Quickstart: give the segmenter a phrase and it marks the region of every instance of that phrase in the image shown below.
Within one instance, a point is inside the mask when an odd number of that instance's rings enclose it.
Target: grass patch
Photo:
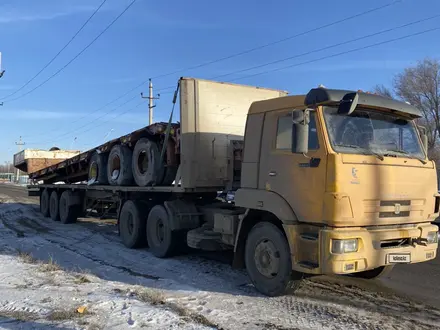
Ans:
[[[16,320],[22,322],[27,322],[36,320],[40,318],[38,314],[33,312],[23,311],[0,311],[0,318],[6,318]]]
[[[48,314],[46,318],[47,320],[52,321],[60,321],[71,320],[76,318],[83,317],[87,315],[91,315],[92,314],[88,311],[87,311],[83,313],[78,313],[77,309],[62,309],[58,310],[55,310]]]
[[[167,301],[164,295],[161,291],[143,288],[133,292],[135,297],[141,301],[148,303],[152,305],[161,305],[180,316],[186,321],[190,321],[199,324],[214,328],[215,329],[220,329],[217,324],[210,321],[204,316],[200,314],[191,311],[181,306],[174,302]]]
[[[82,274],[79,274],[75,276],[74,282],[77,284],[82,284],[91,283],[91,280],[90,282],[89,278]]]
[[[61,268],[52,257],[50,257],[48,262],[41,263],[39,267],[39,270],[43,272],[53,272],[61,270]]]
[[[32,254],[24,251],[19,250],[18,253],[18,257],[22,262],[30,264],[34,264],[38,263],[38,260],[33,257]]]

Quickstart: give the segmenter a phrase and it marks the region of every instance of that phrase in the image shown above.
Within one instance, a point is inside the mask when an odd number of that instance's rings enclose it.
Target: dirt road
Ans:
[[[42,217],[38,211],[37,200],[27,195],[23,188],[0,185],[0,255],[4,258],[16,257],[18,251],[31,253],[34,258],[41,260],[53,260],[66,272],[84,272],[94,277],[101,288],[119,286],[128,289],[135,285],[159,292],[164,302],[172,302],[178,310],[197,315],[193,319],[211,327],[220,329],[434,329],[440,325],[440,258],[428,263],[396,267],[390,278],[382,281],[366,281],[343,277],[317,277],[307,281],[295,295],[273,298],[264,297],[258,294],[250,284],[244,271],[232,270],[225,259],[214,255],[194,254],[165,259],[154,258],[147,249],[129,250],[122,245],[117,236],[117,229],[112,221],[101,222],[84,219],[73,225],[63,225]],[[0,294],[0,316],[12,302]],[[0,275],[4,280],[11,275],[4,270],[0,259]],[[105,311],[107,320],[119,317],[111,310]],[[141,311],[131,313],[129,319],[142,318]],[[126,322],[127,328],[138,328],[141,323]],[[27,305],[35,306],[39,303],[28,299]],[[168,303],[158,306],[168,311],[170,307]],[[117,304],[117,297],[107,298]],[[35,293],[42,289],[35,285]],[[77,324],[71,328],[82,328]]]

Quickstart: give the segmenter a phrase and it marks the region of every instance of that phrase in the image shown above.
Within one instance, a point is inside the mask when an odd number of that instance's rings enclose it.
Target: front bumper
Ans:
[[[312,248],[310,240],[303,242],[304,230],[309,231],[315,226],[299,226],[294,229],[295,233],[292,237],[292,229],[286,228],[292,253],[292,269],[313,274],[345,274],[363,271],[391,264],[389,255],[409,255],[409,263],[415,263],[427,261],[436,258],[438,243],[426,244],[419,239],[426,239],[429,232],[438,231],[438,227],[430,223],[423,223],[401,228],[370,229],[366,228],[331,228],[319,229],[315,227],[317,231],[316,247]],[[358,252],[335,254],[331,252],[332,239],[355,239],[359,240]],[[314,252],[307,254],[306,249]],[[299,260],[311,257],[311,260]],[[296,242],[291,242],[294,235]]]

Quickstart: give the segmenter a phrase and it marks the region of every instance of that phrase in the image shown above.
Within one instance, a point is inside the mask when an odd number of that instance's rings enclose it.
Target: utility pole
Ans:
[[[153,94],[153,86],[152,81],[153,80],[149,79],[149,96],[147,97],[144,96],[142,92],[141,95],[141,97],[145,99],[149,99],[149,125],[153,124],[153,109],[155,106],[153,102],[154,99],[158,99],[160,98],[160,94],[157,94],[157,97],[154,97]]]
[[[18,152],[22,151],[21,150],[21,147],[26,143],[22,141],[22,137],[20,135],[19,142],[15,142],[15,144],[16,144],[18,148]],[[17,175],[16,180],[18,184],[19,181],[20,171],[17,167]]]

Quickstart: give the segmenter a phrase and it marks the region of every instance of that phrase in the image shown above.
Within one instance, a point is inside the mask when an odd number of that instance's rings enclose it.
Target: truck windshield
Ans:
[[[337,114],[337,107],[324,107],[324,116],[331,144],[334,150],[341,153],[368,154],[375,155],[382,159],[384,156],[388,157],[399,157],[416,158],[421,160],[425,159],[425,155],[420,143],[414,123],[402,117],[395,115],[367,109],[357,108],[350,116]]]

